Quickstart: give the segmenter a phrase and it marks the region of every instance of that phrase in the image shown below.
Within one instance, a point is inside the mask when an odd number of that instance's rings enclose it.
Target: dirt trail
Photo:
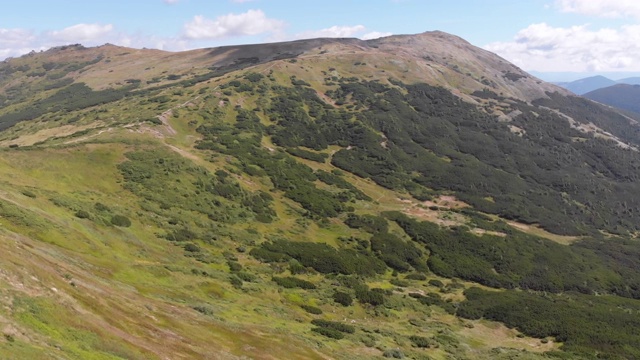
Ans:
[[[169,135],[176,135],[177,131],[173,128],[169,122],[169,118],[173,115],[173,111],[180,108],[187,106],[191,104],[198,99],[202,95],[198,95],[198,96],[172,108],[165,111],[156,117],[163,123]],[[214,91],[217,87],[213,89]]]

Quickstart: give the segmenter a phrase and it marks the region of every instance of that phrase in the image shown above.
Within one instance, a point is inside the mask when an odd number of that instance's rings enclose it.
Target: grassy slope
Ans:
[[[4,334],[12,334],[14,341],[4,343],[7,354],[47,353],[52,351],[78,358],[114,358],[114,354],[126,358],[148,358],[166,352],[189,357],[211,352],[218,354],[250,354],[256,358],[282,358],[278,354],[301,358],[321,358],[314,348],[321,343],[322,352],[335,355],[344,351],[362,354],[365,358],[379,351],[354,343],[335,343],[327,345],[316,336],[309,333],[309,326],[298,321],[310,317],[295,305],[305,303],[338,313],[332,316],[337,321],[346,316],[365,326],[375,326],[380,322],[358,306],[351,310],[335,308],[322,297],[311,296],[299,290],[280,291],[263,276],[259,283],[246,285],[243,293],[233,289],[225,280],[226,266],[220,264],[202,265],[182,256],[182,250],[155,236],[157,230],[142,216],[138,217],[136,199],[121,187],[116,165],[130,145],[109,143],[80,145],[71,147],[4,151],[0,168],[4,203],[13,204],[4,214],[3,261],[16,266],[3,268],[8,273],[3,292],[11,305]],[[74,218],[72,210],[54,205],[50,199],[64,199],[73,206],[84,207],[100,202],[135,219],[133,226],[125,229],[103,226],[85,219]],[[337,225],[324,229],[311,224],[304,229],[293,229],[295,216],[284,214],[276,227],[299,233],[300,238],[319,239],[330,242],[352,231]],[[385,315],[385,327],[393,327],[400,333],[407,333],[405,322],[408,317],[421,315],[422,310],[403,310]],[[239,261],[257,273],[270,273],[270,269],[240,254]],[[213,310],[213,316],[204,316],[188,308],[197,304],[208,304]],[[214,274],[212,278],[202,278],[191,274],[192,268],[203,268]],[[379,336],[378,345],[382,348],[395,346],[384,336]],[[461,330],[454,319],[448,318],[443,326]],[[215,251],[233,250],[232,242]],[[35,194],[35,198],[21,194],[26,189]],[[436,320],[425,317],[425,325]],[[291,207],[283,202],[277,209]],[[514,332],[506,337],[516,339]],[[259,231],[267,231],[268,227],[262,226]]]

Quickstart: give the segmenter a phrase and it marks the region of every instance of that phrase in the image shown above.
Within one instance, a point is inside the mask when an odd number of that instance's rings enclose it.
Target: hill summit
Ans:
[[[0,262],[0,331],[0,358],[126,359],[239,358],[274,359],[467,358],[471,359],[639,357],[640,245],[636,237],[640,228],[640,157],[637,119],[537,79],[494,54],[478,48],[455,36],[438,31],[368,40],[327,38],[172,52],[107,45],[91,48],[69,44],[0,63]]]

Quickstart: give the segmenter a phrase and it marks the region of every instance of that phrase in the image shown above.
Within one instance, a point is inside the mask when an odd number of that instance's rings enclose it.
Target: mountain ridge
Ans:
[[[638,100],[640,100],[640,85],[624,84],[618,84],[594,90],[584,94],[583,96],[592,100],[611,106],[621,109],[631,111],[636,113],[640,113],[640,106],[638,106]]]
[[[183,57],[196,62],[192,65],[202,65],[211,60],[215,62],[209,66],[228,66],[241,59],[248,62],[251,57],[243,54],[264,55],[252,64],[298,56],[325,45],[339,45],[348,47],[339,51],[372,50],[372,46],[382,47],[389,56],[408,42],[422,49],[427,49],[426,53],[408,52],[414,62],[421,56],[420,71],[430,64],[439,66],[434,70],[430,70],[432,77],[416,74],[416,80],[431,80],[432,84],[446,86],[448,80],[441,76],[464,78],[468,77],[454,60],[459,57],[467,64],[472,64],[471,59],[481,54],[484,63],[476,63],[474,67],[468,70],[479,72],[483,67],[488,68],[501,67],[501,72],[492,74],[492,79],[475,79],[473,84],[467,81],[457,85],[468,91],[479,90],[490,85],[492,80],[501,86],[493,90],[505,90],[507,96],[516,95],[532,99],[544,96],[544,91],[562,92],[562,88],[552,87],[535,78],[530,79],[544,88],[543,92],[538,91],[527,95],[527,90],[519,89],[512,84],[521,79],[528,81],[531,76],[492,53],[473,46],[461,38],[438,31],[432,31],[414,35],[394,35],[378,39],[364,40],[353,38],[326,38],[298,40],[280,43],[240,45],[198,49],[181,52],[168,52],[150,49],[133,49],[107,44],[93,48],[71,45],[54,48],[48,51],[54,53],[61,50],[80,51],[85,53],[96,52],[95,57],[104,56],[103,50],[114,56],[121,56],[125,53],[133,53],[164,54],[163,61],[171,61],[173,67],[180,61],[172,61],[172,58]],[[443,49],[434,53],[438,55],[438,59],[429,58],[429,52],[437,49]],[[39,53],[31,53],[22,57],[37,57]],[[199,55],[206,52],[212,59]],[[141,68],[137,69],[138,75],[145,70]],[[447,46],[453,42],[457,45],[452,47]],[[504,76],[511,76],[514,80],[509,80]],[[330,52],[322,55],[331,56]],[[184,70],[178,66],[177,71]],[[394,54],[400,56],[401,51]],[[433,79],[438,75],[441,79]],[[355,46],[351,50],[348,46]],[[517,90],[517,94],[510,93]],[[428,50],[430,44],[432,49]]]

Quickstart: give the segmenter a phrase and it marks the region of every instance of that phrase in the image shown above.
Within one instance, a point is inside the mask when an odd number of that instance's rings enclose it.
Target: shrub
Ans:
[[[356,296],[361,303],[376,306],[384,304],[384,295],[382,291],[378,291],[381,289],[376,289],[370,290],[366,288],[356,289]]]
[[[301,264],[306,267],[310,267],[321,273],[335,273],[348,274],[373,275],[377,273],[383,273],[386,269],[385,263],[368,254],[358,253],[351,249],[336,249],[329,245],[320,243],[295,242],[283,240],[279,240],[269,243],[264,243],[248,252],[254,257],[265,262],[280,262],[295,259]]]
[[[404,354],[398,349],[388,349],[383,352],[383,357],[388,358],[402,359],[404,358]]]
[[[300,306],[303,309],[307,312],[313,314],[318,315],[323,313],[323,311],[319,308],[309,305],[304,304]]]
[[[201,248],[196,244],[192,243],[188,243],[184,245],[184,250],[188,252],[200,252],[201,250]]]
[[[98,211],[110,211],[110,208],[107,206],[99,202],[96,202],[94,206],[94,208]]]
[[[246,282],[252,282],[256,280],[256,276],[252,274],[245,272],[239,272],[235,273],[235,275],[242,280]]]
[[[161,125],[164,123],[158,118],[155,117],[147,119],[147,121],[155,125]]]
[[[195,233],[185,228],[183,228],[174,231],[166,236],[167,240],[179,242],[184,241],[194,240],[197,236]]]
[[[245,75],[245,78],[251,82],[258,82],[265,77],[264,76],[264,75],[257,73],[249,73]]]
[[[23,190],[22,193],[25,196],[32,198],[36,198],[36,194],[28,190]]]
[[[75,213],[75,215],[76,217],[82,219],[86,219],[90,218],[90,214],[86,211],[84,210],[80,210]]]
[[[334,330],[329,328],[318,327],[311,330],[315,332],[330,338],[336,339],[338,340],[344,338],[344,334],[342,332]]]
[[[229,261],[227,262],[231,272],[238,272],[242,270],[243,268],[241,264],[235,261]]]
[[[416,280],[423,281],[427,279],[426,275],[419,273],[413,273],[405,276],[405,279],[408,280]]]
[[[121,215],[114,215],[111,219],[111,224],[112,224],[119,227],[130,227],[131,223],[130,219],[125,216]]]
[[[310,289],[314,289],[317,287],[312,283],[305,280],[293,277],[275,277],[275,276],[271,279],[279,285],[285,288],[295,288]]]
[[[425,337],[414,335],[410,336],[409,340],[411,341],[414,346],[421,348],[428,348],[434,345],[434,340]]]
[[[353,298],[349,294],[344,292],[336,291],[333,296],[333,300],[337,303],[338,303],[344,306],[349,306],[353,303]]]
[[[407,281],[399,279],[395,279],[395,278],[388,281],[393,285],[394,285],[398,287],[407,287],[410,285]]]
[[[243,282],[240,278],[235,275],[233,275],[229,277],[229,281],[234,287],[238,289],[242,288]]]
[[[436,293],[428,293],[427,296],[419,297],[418,300],[421,303],[430,306],[434,305],[443,308],[447,313],[452,314],[456,314],[456,306],[450,302],[444,300]]]
[[[195,310],[205,315],[213,315],[214,313],[213,309],[210,306],[206,305],[196,305],[192,307]]]
[[[323,328],[327,328],[342,332],[347,333],[353,334],[355,331],[355,327],[345,324],[338,322],[319,319],[315,319],[310,322],[314,325]]]

